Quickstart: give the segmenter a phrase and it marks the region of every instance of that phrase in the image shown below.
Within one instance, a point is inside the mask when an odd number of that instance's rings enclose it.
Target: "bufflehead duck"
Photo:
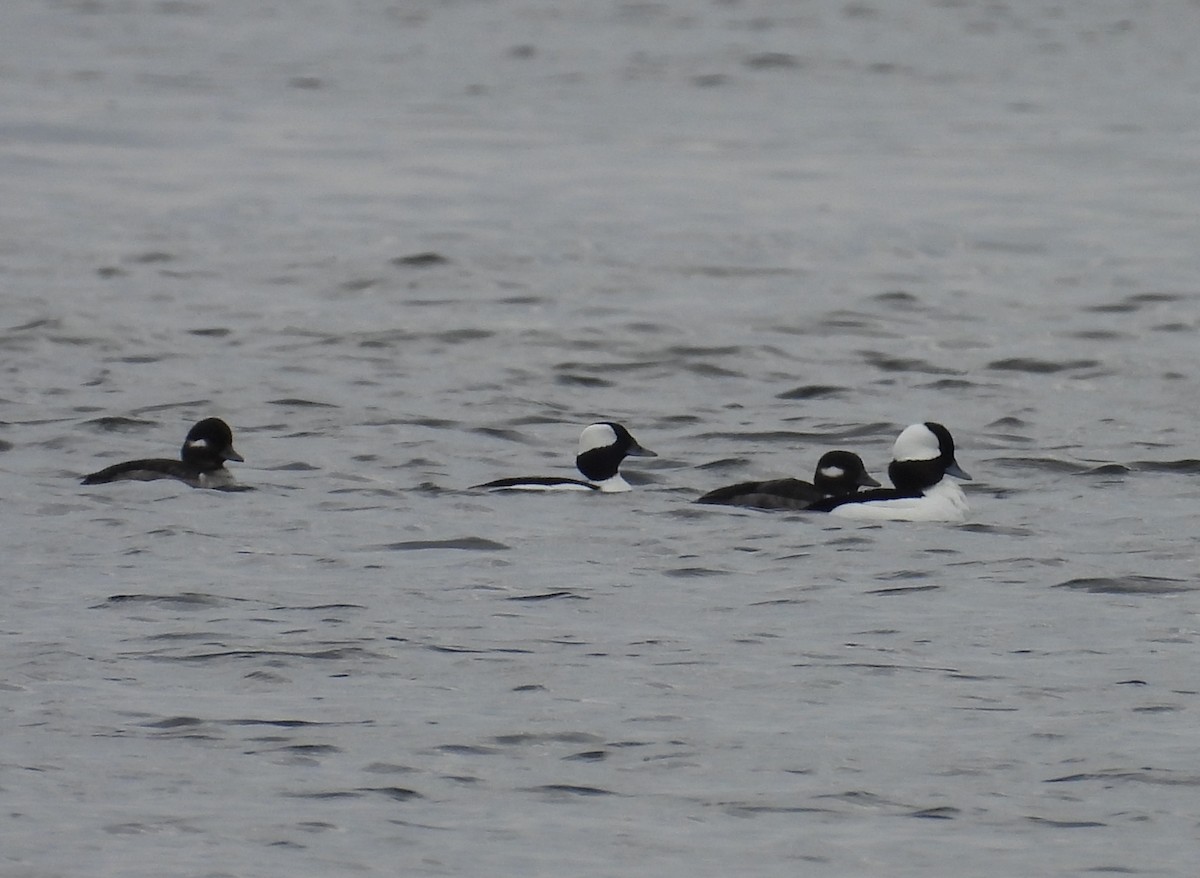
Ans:
[[[904,429],[894,443],[893,456],[888,472],[894,487],[828,498],[812,504],[808,509],[859,520],[891,520],[960,522],[964,520],[969,508],[961,486],[945,477],[950,476],[966,480],[972,479],[956,462],[954,441],[949,431],[940,423],[926,422],[912,425]]]
[[[836,450],[823,454],[817,465],[812,483],[793,478],[741,483],[716,489],[698,498],[697,503],[740,506],[764,509],[806,509],[811,504],[826,497],[853,494],[861,487],[879,487],[880,483],[868,474],[860,457],[850,451]]]
[[[620,462],[627,456],[656,457],[655,453],[641,446],[621,423],[601,422],[585,427],[580,437],[575,465],[588,481],[559,477],[527,477],[507,478],[473,486],[478,489],[546,491],[551,490],[571,490],[613,492],[624,492],[632,489],[619,473]]]
[[[231,428],[220,418],[207,418],[194,425],[188,433],[181,449],[181,460],[159,459],[144,459],[118,463],[84,477],[81,483],[89,485],[126,480],[145,481],[163,479],[176,479],[194,487],[224,489],[236,488],[237,484],[223,464],[227,460],[242,462],[244,458],[233,449]]]

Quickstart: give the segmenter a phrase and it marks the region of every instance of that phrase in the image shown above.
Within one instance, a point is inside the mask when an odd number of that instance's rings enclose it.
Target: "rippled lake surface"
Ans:
[[[15,0],[0,7],[0,284],[0,485],[5,501],[0,659],[0,871],[6,878],[331,875],[812,876],[1192,876],[1200,853],[1198,479],[1200,81],[1193,8],[1184,4],[932,2],[310,2]],[[809,475],[822,450],[849,447],[882,477],[896,432],[916,420],[941,420],[956,434],[972,512],[965,525],[842,522],[828,517],[697,506],[700,493],[742,479]],[[165,481],[80,487],[79,476],[128,457],[173,456],[191,423],[212,414],[233,425],[245,493],[209,492]],[[658,458],[627,460],[628,495],[486,495],[468,486],[505,475],[571,474],[578,430],[596,419],[621,420]]]

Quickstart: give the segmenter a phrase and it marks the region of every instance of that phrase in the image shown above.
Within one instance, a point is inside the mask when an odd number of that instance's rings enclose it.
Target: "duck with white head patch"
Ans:
[[[194,487],[228,490],[246,490],[238,485],[224,465],[227,460],[242,462],[244,458],[233,449],[231,428],[222,420],[214,417],[204,419],[193,426],[187,435],[180,452],[181,460],[161,459],[143,459],[118,463],[84,477],[81,484],[90,485],[130,480],[139,481],[174,479]]]
[[[894,443],[891,462],[888,471],[894,487],[832,497],[814,503],[807,508],[814,511],[824,511],[841,517],[859,520],[894,520],[959,522],[964,521],[969,510],[965,495],[960,486],[947,477],[972,480],[955,460],[955,444],[950,432],[940,423],[926,422],[912,425],[904,429]]]
[[[879,487],[880,483],[868,474],[860,457],[849,451],[835,450],[824,453],[818,462],[812,483],[793,478],[741,483],[716,489],[700,497],[696,502],[704,504],[728,505],[770,510],[777,509],[804,510],[813,503],[826,497],[852,494],[862,487]]]
[[[631,487],[619,473],[620,463],[628,456],[655,457],[655,453],[641,446],[622,424],[611,422],[599,422],[586,427],[580,437],[576,459],[577,468],[587,481],[562,477],[521,477],[507,478],[472,486],[476,489],[542,491],[568,490],[612,493],[630,491]]]

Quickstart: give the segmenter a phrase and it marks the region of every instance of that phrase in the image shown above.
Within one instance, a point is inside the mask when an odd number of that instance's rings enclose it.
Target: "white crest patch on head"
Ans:
[[[911,425],[903,430],[894,443],[892,454],[893,460],[902,461],[909,461],[932,460],[938,458],[941,453],[939,441],[936,435],[923,423]]]
[[[596,449],[614,445],[617,441],[617,435],[613,428],[607,424],[600,423],[591,425],[584,429],[580,437],[578,455]]]
[[[836,466],[826,466],[820,468],[820,474],[825,477],[834,479],[843,477],[845,475],[845,471],[840,467]]]

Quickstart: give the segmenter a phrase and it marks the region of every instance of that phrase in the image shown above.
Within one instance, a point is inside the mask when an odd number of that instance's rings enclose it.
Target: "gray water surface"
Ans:
[[[330,875],[663,876],[1194,876],[1200,808],[1197,539],[1200,128],[1195,6],[1166,3],[505,2],[315,3],[15,0],[0,7],[0,369],[0,481],[5,589],[0,622],[0,872],[5,878]],[[700,493],[737,480],[810,474],[822,450],[851,447],[879,478],[902,426],[929,419],[955,432],[973,514],[965,525],[877,524],[694,505]],[[125,458],[173,455],[193,421],[212,414],[232,424],[247,493],[206,492],[167,482],[80,487],[77,477]],[[570,474],[579,429],[595,419],[618,419],[660,457],[627,461],[628,495],[487,496],[467,486],[512,474]]]

